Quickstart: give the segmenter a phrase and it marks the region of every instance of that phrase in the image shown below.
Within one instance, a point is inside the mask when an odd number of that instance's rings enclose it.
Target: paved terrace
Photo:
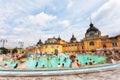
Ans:
[[[0,76],[0,80],[120,80],[120,67],[116,68],[109,70],[104,70],[106,71],[102,70],[104,71],[101,70],[96,72],[85,73],[75,74],[71,74],[67,75],[69,74],[63,75],[58,75],[44,76],[38,76],[24,77],[19,77],[13,76],[15,77]]]

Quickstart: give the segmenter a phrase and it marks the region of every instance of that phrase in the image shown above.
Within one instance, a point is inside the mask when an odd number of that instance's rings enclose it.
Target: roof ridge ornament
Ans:
[[[58,37],[58,40],[61,40],[60,34]]]
[[[92,23],[92,19],[90,15],[90,25],[88,26],[93,27],[95,25]]]
[[[92,19],[90,15],[90,25],[92,23]]]

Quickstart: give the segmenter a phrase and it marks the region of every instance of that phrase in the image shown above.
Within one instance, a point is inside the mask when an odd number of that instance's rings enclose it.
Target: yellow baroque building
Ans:
[[[45,42],[44,44],[40,39],[38,42],[36,46],[34,47],[28,47],[25,49],[25,53],[41,53],[39,52],[48,53],[64,52],[75,52],[90,51],[100,49],[120,49],[120,35],[119,35],[112,37],[107,36],[109,35],[101,36],[101,31],[94,26],[94,24],[90,23],[89,27],[86,31],[85,36],[81,41],[77,41],[74,35],[73,34],[70,40],[70,42],[68,42],[64,40],[63,41],[60,37],[56,38],[55,37],[51,38],[48,38]]]

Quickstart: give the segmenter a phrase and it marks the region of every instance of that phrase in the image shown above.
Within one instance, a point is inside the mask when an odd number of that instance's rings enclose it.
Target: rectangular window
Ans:
[[[56,47],[59,48],[59,46]]]
[[[114,41],[112,44],[113,47],[116,47],[117,45],[116,41],[115,43]]]
[[[47,45],[44,47],[47,48]]]
[[[51,48],[54,48],[54,46],[51,46]]]
[[[92,40],[89,44],[90,46],[94,46],[94,42]]]

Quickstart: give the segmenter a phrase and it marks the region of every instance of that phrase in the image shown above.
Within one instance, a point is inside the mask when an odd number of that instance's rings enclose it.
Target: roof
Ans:
[[[90,25],[89,29],[88,27],[86,34],[87,33],[91,31],[96,31],[94,32],[100,31],[93,25],[95,24],[90,23],[89,27]]]
[[[73,34],[72,37],[70,41],[75,40],[77,39],[75,38]]]

